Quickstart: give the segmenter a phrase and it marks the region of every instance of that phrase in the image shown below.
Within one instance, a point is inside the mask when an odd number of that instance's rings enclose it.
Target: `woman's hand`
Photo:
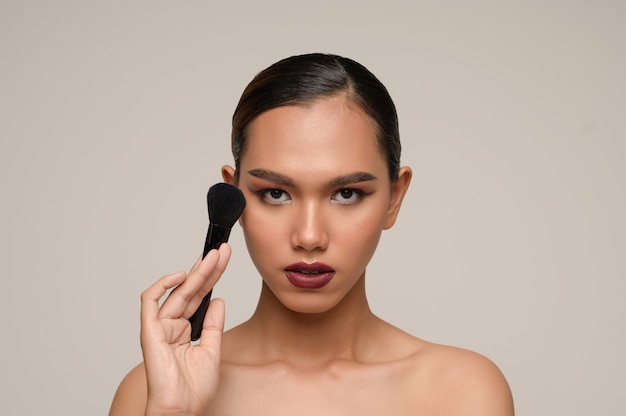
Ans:
[[[230,246],[224,242],[219,249],[210,251],[203,260],[198,260],[189,273],[181,272],[165,276],[141,294],[141,343],[144,359],[148,388],[146,414],[201,414],[215,394],[218,382],[222,332],[224,325],[224,305],[222,299],[212,299],[204,321],[201,337],[197,345],[191,345],[191,327],[188,321],[200,304],[204,296],[211,290],[226,268],[231,252]],[[159,302],[169,289],[173,289],[160,307]]]

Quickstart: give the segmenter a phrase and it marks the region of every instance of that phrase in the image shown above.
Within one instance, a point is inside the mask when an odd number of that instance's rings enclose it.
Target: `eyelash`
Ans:
[[[271,205],[278,205],[287,201],[276,202],[272,202],[272,201],[269,197],[269,195],[273,192],[280,192],[281,196],[288,195],[288,193],[287,192],[277,188],[266,188],[268,189],[263,189],[256,192],[259,196],[262,201],[267,203]]]
[[[344,189],[340,189],[333,194],[333,197],[346,191],[351,192],[350,198],[356,195],[356,200],[353,202],[342,202],[336,201],[340,204],[345,205],[351,205],[359,202],[366,194],[363,190],[354,188],[342,188]],[[332,199],[336,200],[335,198]]]
[[[332,200],[342,205],[352,205],[357,203],[365,196],[369,194],[360,189],[354,188],[341,188],[334,192],[333,195]],[[262,201],[270,205],[279,205],[288,202],[291,198],[288,192],[278,188],[266,188],[258,191],[256,193]],[[350,198],[356,195],[356,200],[349,202],[341,202],[336,200],[336,195],[346,192],[351,192]],[[281,192],[280,197],[287,196],[290,198],[288,200],[275,202],[269,195],[273,192]]]

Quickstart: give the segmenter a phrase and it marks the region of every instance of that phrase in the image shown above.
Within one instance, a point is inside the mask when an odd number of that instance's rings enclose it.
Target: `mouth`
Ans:
[[[331,281],[335,274],[335,270],[329,266],[322,263],[317,262],[309,264],[309,263],[300,262],[291,265],[285,268],[284,272],[288,280],[295,286],[299,288],[312,289],[317,289],[326,285]]]

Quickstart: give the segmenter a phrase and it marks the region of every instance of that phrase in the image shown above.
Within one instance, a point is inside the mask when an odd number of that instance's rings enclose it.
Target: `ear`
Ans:
[[[228,165],[224,165],[221,169],[222,177],[225,183],[236,186],[238,185],[238,181],[236,175],[236,170],[232,167]],[[238,219],[238,223],[243,226],[244,216],[245,218],[245,209],[244,212]]]
[[[408,167],[402,167],[399,171],[397,180],[391,184],[391,192],[390,201],[387,212],[383,228],[384,230],[391,228],[395,223],[404,197],[408,189],[412,176],[412,170]]]
[[[234,168],[228,165],[224,165],[221,170],[222,176],[223,179],[225,183],[227,183],[231,185],[237,185],[236,180],[235,174],[236,172]]]

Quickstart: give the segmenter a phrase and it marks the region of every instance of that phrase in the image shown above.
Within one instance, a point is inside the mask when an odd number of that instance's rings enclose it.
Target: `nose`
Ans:
[[[294,249],[299,249],[308,251],[323,250],[327,248],[329,239],[325,222],[325,216],[322,208],[313,202],[308,202],[300,207],[295,216],[291,243]]]

